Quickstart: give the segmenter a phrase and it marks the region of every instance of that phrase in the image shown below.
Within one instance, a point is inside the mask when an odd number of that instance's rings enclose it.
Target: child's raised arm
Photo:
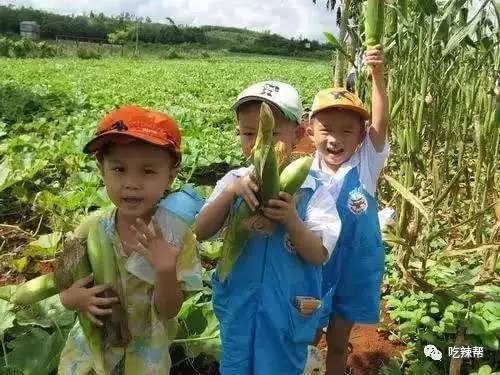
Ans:
[[[381,152],[383,149],[387,138],[388,120],[388,101],[384,78],[384,63],[383,48],[380,44],[374,47],[374,48],[367,50],[365,58],[366,64],[371,67],[372,83],[372,114],[370,136],[372,142],[377,152]]]

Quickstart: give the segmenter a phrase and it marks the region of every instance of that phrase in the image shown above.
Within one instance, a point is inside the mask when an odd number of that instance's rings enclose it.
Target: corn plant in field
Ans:
[[[394,231],[385,233],[385,240],[393,249],[394,261],[399,277],[394,289],[431,293],[451,303],[465,304],[467,312],[454,326],[457,341],[482,333],[481,339],[489,349],[497,351],[499,336],[496,328],[471,329],[475,308],[486,301],[498,301],[500,295],[488,288],[500,285],[499,269],[500,229],[500,3],[491,1],[473,2],[466,0],[449,0],[445,2],[393,0],[382,2],[370,0],[363,3],[352,3],[351,14],[359,14],[355,27],[350,29],[348,47],[343,40],[327,36],[334,48],[352,64],[363,39],[365,46],[383,33],[390,109],[392,155],[382,183],[382,201],[397,208],[398,222]],[[356,90],[369,108],[370,98],[369,71],[358,69]],[[436,269],[468,264],[470,271],[451,279],[437,275]],[[454,361],[450,366],[450,375],[461,369]]]
[[[391,205],[395,205],[399,217],[396,229],[393,233],[386,233],[385,241],[393,246],[395,263],[401,278],[398,283],[403,289],[431,293],[451,303],[459,303],[467,312],[454,325],[456,343],[464,343],[465,337],[470,338],[481,332],[481,342],[491,350],[498,351],[498,333],[494,327],[474,330],[475,307],[485,302],[498,300],[498,293],[492,293],[488,286],[499,285],[500,217],[500,153],[500,99],[499,94],[500,54],[498,29],[500,24],[498,9],[488,0],[472,8],[465,0],[450,0],[439,5],[432,1],[418,1],[411,5],[401,1],[385,3],[389,15],[385,28],[385,41],[390,109],[392,157],[384,179],[384,195]],[[469,264],[470,271],[451,278],[440,278],[435,271],[438,267]],[[366,75],[359,78],[360,94],[370,101]],[[455,360],[450,362],[450,373],[459,373],[460,367]]]

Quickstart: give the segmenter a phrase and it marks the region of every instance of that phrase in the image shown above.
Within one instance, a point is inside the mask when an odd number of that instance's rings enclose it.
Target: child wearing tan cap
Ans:
[[[375,197],[377,181],[389,153],[389,146],[387,140],[388,118],[388,108],[383,69],[383,51],[381,45],[367,51],[365,57],[366,65],[370,66],[372,79],[372,111],[371,118],[360,99],[354,94],[343,88],[331,88],[320,91],[316,95],[311,109],[308,133],[315,145],[317,150],[312,169],[323,182],[330,187],[342,225],[340,236],[330,259],[323,269],[323,290],[334,290],[331,314],[323,319],[321,327],[328,325],[327,334],[328,351],[327,358],[327,374],[342,374],[345,368],[349,335],[354,323],[367,324],[376,324],[379,320],[380,289],[383,276],[385,251],[382,241],[378,216],[377,202]],[[364,126],[367,120],[371,120],[369,128]]]
[[[184,292],[202,289],[201,267],[196,248],[196,240],[188,225],[181,225],[182,217],[165,194],[176,177],[181,159],[181,136],[175,121],[165,114],[127,105],[110,113],[98,125],[96,135],[84,148],[84,152],[94,154],[108,194],[114,207],[97,212],[86,219],[74,232],[85,239],[85,231],[94,224],[106,234],[98,240],[99,249],[112,247],[116,268],[116,285],[92,285],[93,275],[74,281],[72,285],[60,293],[61,301],[66,308],[77,311],[92,321],[103,334],[107,325],[103,323],[117,305],[125,312],[121,343],[117,343],[102,335],[102,345],[96,345],[94,341],[89,341],[88,330],[79,320],[71,330],[61,356],[58,374],[169,374],[171,363],[169,353],[170,336],[174,335],[175,322],[170,320],[176,316],[184,300]],[[112,289],[116,298],[102,293]]]

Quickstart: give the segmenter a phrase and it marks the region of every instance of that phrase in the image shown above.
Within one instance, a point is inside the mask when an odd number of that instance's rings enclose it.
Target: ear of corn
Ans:
[[[274,124],[274,120],[271,108],[267,104],[262,102],[260,112],[259,127],[256,139],[255,144],[252,150],[252,162],[255,168],[254,173],[259,189],[259,193],[261,205],[279,194],[279,176],[277,159],[272,145]],[[250,217],[252,213],[246,202],[243,202],[229,218],[221,252],[221,257],[218,263],[218,272],[219,280],[223,282],[232,269],[240,255],[248,240],[250,233],[249,229],[243,226],[244,221]]]
[[[80,262],[81,258],[85,256],[84,243],[77,239],[64,240],[63,250],[59,252],[56,258],[54,273],[45,274],[17,286],[9,286],[11,295],[10,300],[12,303],[20,305],[29,305],[50,297],[69,287],[76,279],[73,274],[75,269]],[[87,276],[91,271],[84,275]]]
[[[65,241],[63,249],[57,256],[55,266],[55,273],[46,274],[19,285],[9,285],[0,288],[0,298],[17,305],[29,305],[50,297],[69,287],[72,283],[85,277],[94,272],[94,284],[109,284],[118,289],[117,280],[117,271],[113,247],[98,219],[98,215],[92,215],[78,227],[76,231]],[[106,375],[103,351],[104,345],[121,346],[125,345],[131,340],[123,307],[119,304],[113,306],[113,318],[106,321],[104,330],[96,326],[82,313],[78,313],[78,318],[91,352],[93,361],[93,369],[97,375]],[[106,296],[115,296],[116,294]]]
[[[272,144],[273,139],[274,121],[272,110],[267,103],[261,103],[259,127],[255,145],[253,149],[253,164],[255,168],[255,173],[259,187],[259,193],[261,200],[261,204],[266,204],[269,199],[277,197],[279,193],[279,176],[277,159]]]
[[[282,172],[280,176],[280,190],[292,195],[296,193],[302,185],[307,177],[311,167],[313,160],[313,158],[309,156],[305,157],[302,157],[290,163]]]
[[[274,151],[276,155],[276,158],[278,167],[278,171],[281,173],[282,171],[289,163],[291,153],[285,143],[281,141],[277,141],[274,147]]]
[[[98,220],[90,226],[87,238],[87,253],[90,264],[94,274],[94,282],[99,285],[102,284],[109,284],[114,286],[116,283],[116,265],[113,247],[106,234],[104,228]]]
[[[120,303],[112,305],[112,315],[104,320],[104,343],[105,347],[125,347],[130,342],[131,338],[128,328],[127,315],[122,305],[125,301],[123,292],[117,280],[117,269],[114,251],[112,244],[105,232],[104,228],[100,221],[96,221],[90,226],[87,241],[87,253],[90,264],[94,274],[94,282],[99,285],[106,284],[112,287],[104,292],[104,297],[108,298],[119,296]]]
[[[97,375],[104,375],[105,373],[103,347],[103,333],[101,329],[97,327],[86,317],[84,313],[78,313],[78,319],[83,332],[92,355],[93,365],[93,369]],[[73,277],[74,280],[79,280],[89,275],[92,271],[89,260],[85,253],[84,253],[80,260],[79,264],[75,267]]]
[[[30,280],[18,286],[17,287],[11,299],[12,303],[20,305],[27,305],[38,302],[58,293],[58,290],[56,286],[53,273],[49,273]]]
[[[261,199],[261,204],[264,205],[271,199],[273,199],[277,197],[279,193],[279,176],[278,163],[275,152],[272,148],[266,159],[262,173],[262,183],[259,191]]]
[[[381,43],[384,30],[384,0],[367,0],[366,14],[365,21],[365,41],[367,48],[369,48]]]
[[[222,283],[229,274],[240,255],[243,248],[248,240],[250,233],[248,229],[243,226],[243,222],[252,215],[252,212],[244,200],[231,216],[230,216],[223,243],[220,259],[218,263],[218,273],[219,279]]]

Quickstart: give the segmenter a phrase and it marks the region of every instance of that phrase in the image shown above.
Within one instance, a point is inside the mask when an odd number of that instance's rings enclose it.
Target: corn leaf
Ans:
[[[461,43],[461,42],[475,31],[478,24],[481,19],[479,16],[482,10],[489,2],[489,0],[485,0],[481,7],[472,19],[468,23],[465,27],[462,28],[450,38],[445,49],[444,48],[443,55],[445,56],[457,48]]]
[[[498,199],[495,204],[494,208],[495,214],[497,221],[500,221],[500,199]]]
[[[400,97],[396,103],[392,106],[390,114],[390,118],[393,119],[395,118],[400,111],[402,107],[403,103],[403,97]]]
[[[444,235],[444,234],[460,227],[476,220],[477,220],[482,217],[492,208],[497,204],[500,200],[498,200],[488,206],[484,209],[478,212],[472,216],[461,222],[455,225],[444,228],[433,232],[429,235],[428,239],[429,241],[440,236]]]
[[[410,247],[406,241],[402,238],[390,232],[384,231],[382,234],[383,241],[387,243],[396,245],[400,245],[406,248],[410,248]]]
[[[434,204],[434,208],[436,208],[446,197],[449,193],[453,187],[458,181],[465,167],[463,167],[459,169],[459,170],[455,175],[450,183],[438,197],[435,201]]]
[[[491,250],[500,249],[500,243],[497,243],[493,244],[488,244],[475,247],[471,248],[457,249],[446,250],[443,255],[448,257],[459,256],[465,256],[472,253],[482,253],[486,251]]]
[[[390,176],[384,174],[384,177],[395,190],[406,200],[416,208],[423,216],[429,223],[430,217],[425,207],[419,198],[417,197],[396,180]]]
[[[426,16],[436,15],[438,11],[438,7],[435,0],[417,0],[419,6]]]
[[[344,48],[341,44],[335,37],[334,35],[328,32],[324,32],[324,34],[327,39],[328,43],[332,46],[334,50],[336,50],[346,57],[346,58],[357,70],[357,66],[352,56],[348,54]]]

